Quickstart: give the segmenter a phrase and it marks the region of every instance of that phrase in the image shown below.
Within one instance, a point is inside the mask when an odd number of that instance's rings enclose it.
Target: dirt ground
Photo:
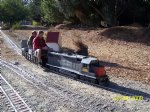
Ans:
[[[75,29],[77,28],[56,28],[50,28],[49,31],[59,31],[62,38],[62,47],[66,47],[70,49],[72,49],[76,51],[78,49],[76,45],[75,44],[76,41],[81,41],[86,45],[88,46],[88,51],[89,55],[96,57],[100,60],[101,64],[105,65],[108,74],[112,76],[125,78],[124,79],[126,80],[131,79],[136,81],[140,81],[144,83],[150,84],[150,45],[149,47],[150,40],[149,42],[150,33],[145,29],[141,27],[127,27],[121,26],[123,27],[119,27],[104,29],[100,28],[96,29],[96,28],[91,29],[81,28]],[[9,34],[17,43],[21,41],[21,39],[27,39],[30,35],[32,31],[33,30],[18,30],[11,32],[5,31],[5,33]],[[49,30],[45,30],[46,33]]]

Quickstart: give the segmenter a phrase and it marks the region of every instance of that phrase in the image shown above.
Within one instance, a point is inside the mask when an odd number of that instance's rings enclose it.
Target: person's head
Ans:
[[[38,36],[41,37],[43,37],[44,33],[43,31],[39,31],[39,32]]]
[[[37,32],[36,31],[32,31],[32,36],[34,36],[34,38],[37,34]]]

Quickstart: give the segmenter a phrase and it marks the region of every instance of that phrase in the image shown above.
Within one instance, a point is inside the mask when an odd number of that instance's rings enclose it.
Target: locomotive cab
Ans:
[[[92,73],[91,70],[90,65],[94,60],[95,62],[96,58],[89,57],[87,58],[83,58],[81,62],[82,64],[82,72],[85,73]]]
[[[93,60],[95,61],[91,61],[89,64],[85,64],[84,62],[82,70],[84,72],[95,73],[96,77],[102,77],[106,75],[106,72],[104,66],[100,65],[101,64],[97,61],[99,60]]]
[[[106,72],[104,66],[102,66],[96,58],[88,57],[90,58],[86,58],[81,61],[82,63],[82,73],[86,75],[88,75],[88,77],[94,78],[95,76],[95,78],[100,85],[100,83],[104,84],[108,84],[109,80],[107,74],[106,76]]]

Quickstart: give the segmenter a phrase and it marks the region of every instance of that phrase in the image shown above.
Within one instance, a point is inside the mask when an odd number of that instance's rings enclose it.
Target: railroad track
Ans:
[[[32,112],[31,108],[27,105],[23,98],[19,95],[17,91],[13,89],[13,88],[5,78],[0,74],[0,95],[1,95],[5,102],[4,102],[7,106],[8,107],[8,111],[13,112]]]
[[[11,46],[11,50],[12,48],[15,52],[16,51],[17,54],[21,55],[21,50],[9,37],[4,33],[2,33],[4,32],[0,30],[0,32],[2,36],[3,37],[5,38],[3,38],[8,45],[10,48]]]
[[[133,96],[140,95],[140,92],[139,94],[132,92],[123,90],[126,89],[122,87],[122,89],[120,86],[120,89],[115,88],[119,86],[113,84],[109,86],[105,86],[92,83],[88,82],[89,81],[84,81],[79,79],[75,79],[77,80],[84,83],[97,87],[102,88],[106,90],[118,93],[125,95]],[[17,71],[19,72],[20,71],[24,74],[26,75],[23,75],[27,77],[22,77],[29,80],[28,77],[32,78],[33,80],[37,80],[41,81],[42,79],[42,77],[40,77],[31,73],[28,71],[24,71],[23,69],[16,66],[10,63],[8,63],[5,61],[0,59],[0,64],[5,66],[9,68],[13,68],[11,69],[16,72]],[[55,73],[59,75],[66,75],[64,74],[63,74],[57,71],[52,71],[50,72]],[[144,98],[146,101],[147,99],[150,100],[150,97],[146,94]],[[55,85],[57,86],[61,86],[63,89],[63,86],[59,85]]]
[[[0,59],[0,65],[4,66],[10,69],[18,75],[20,76],[31,84],[32,84],[39,89],[44,90],[45,90],[46,93],[51,94],[54,96],[57,96],[59,100],[59,102],[61,101],[66,103],[69,102],[70,102],[76,106],[76,108],[80,107],[81,111],[87,111],[87,110],[92,112],[93,111],[98,111],[102,109],[111,109],[108,112],[112,109],[117,108],[115,105],[110,105],[105,107],[105,101],[100,98],[100,99],[95,98],[91,98],[91,96],[88,97],[81,95],[78,93],[74,91],[68,89],[61,85],[54,83],[51,82],[50,84],[46,82],[40,77],[29,72],[25,71],[21,68],[10,63],[7,63],[7,62]],[[95,105],[92,104],[95,103]]]

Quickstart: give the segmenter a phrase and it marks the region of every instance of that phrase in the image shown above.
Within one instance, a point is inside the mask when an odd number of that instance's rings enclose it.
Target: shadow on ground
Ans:
[[[72,49],[64,47],[61,49],[61,52],[66,53],[71,55],[76,53],[77,54],[81,55],[88,56],[88,47],[85,45],[82,44],[80,45],[81,44],[77,45],[81,47],[78,48],[81,48],[76,51],[76,52]],[[101,60],[99,61],[100,65],[102,65],[106,67],[110,67],[121,68],[131,70],[139,71],[139,69],[137,69],[129,67],[123,66],[119,64],[106,61]],[[89,55],[90,56],[94,57],[95,56]]]
[[[119,93],[124,95],[133,96],[143,96],[144,99],[148,99],[146,98],[150,99],[150,94],[137,90],[130,88],[125,87],[118,85],[114,82],[110,82],[110,85],[108,87],[112,89],[113,89],[115,90],[110,90],[110,91]]]
[[[131,70],[139,71],[139,69],[132,68],[130,67],[126,67],[119,64],[105,61],[100,60],[102,61],[99,61],[100,64],[106,67],[110,67],[121,68]]]
[[[88,56],[88,46],[79,41],[74,44],[78,47],[78,50],[76,51],[72,49],[65,47],[61,48],[61,52],[65,53],[76,54],[81,55]]]

